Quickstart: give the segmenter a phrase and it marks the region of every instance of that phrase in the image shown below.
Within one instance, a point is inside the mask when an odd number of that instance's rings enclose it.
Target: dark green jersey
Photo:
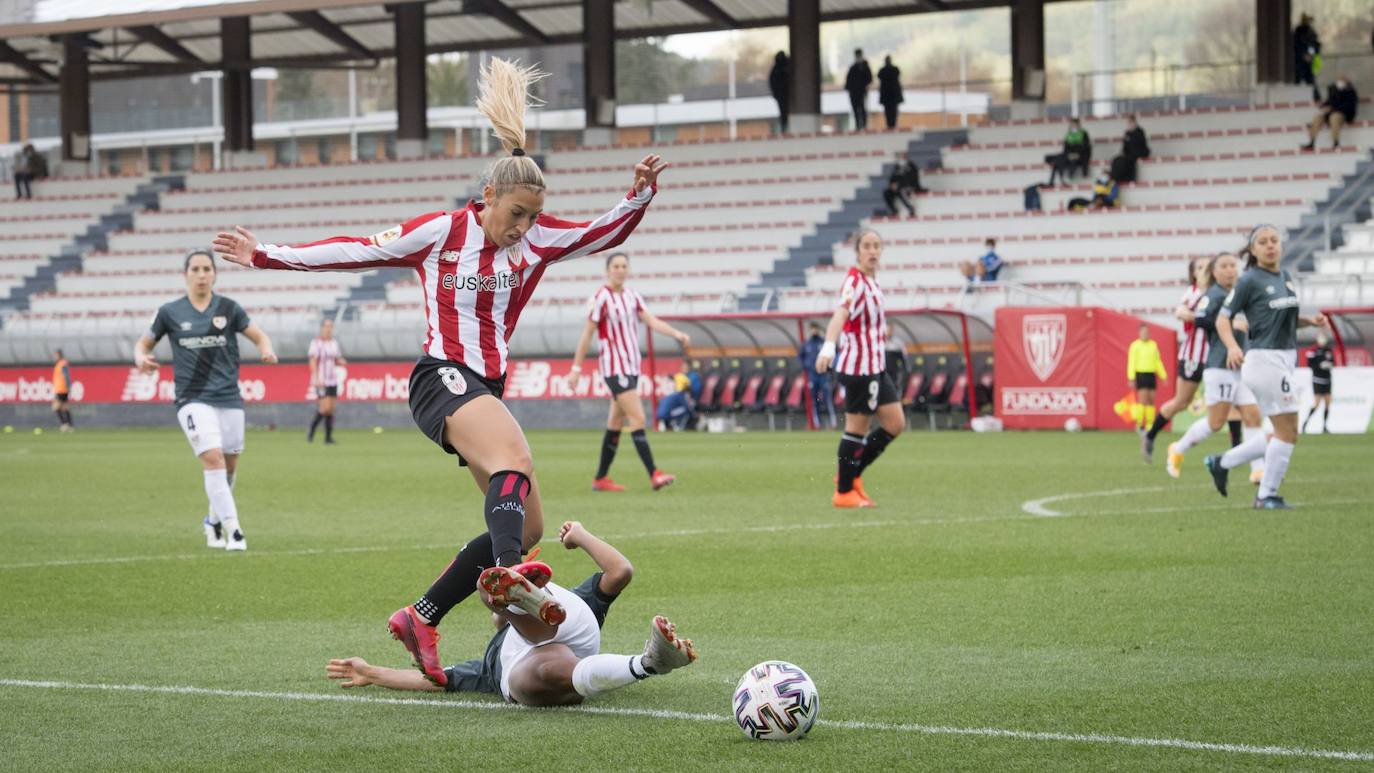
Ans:
[[[1195,308],[1196,316],[1195,325],[1207,331],[1207,352],[1203,368],[1226,368],[1226,349],[1216,330],[1216,322],[1229,291],[1221,286],[1214,284],[1208,289]],[[1243,349],[1247,347],[1247,335],[1243,331],[1232,331],[1237,343]]]
[[[189,402],[198,402],[223,407],[242,407],[243,403],[238,384],[240,357],[236,336],[251,324],[246,312],[234,300],[214,294],[205,310],[199,311],[184,297],[161,306],[152,321],[147,336],[155,342],[168,335],[172,346],[176,404],[179,408]]]
[[[1226,299],[1221,312],[1230,318],[1237,314],[1244,314],[1249,326],[1249,349],[1295,350],[1297,346],[1297,329],[1300,300],[1290,276],[1285,270],[1275,273],[1256,266],[1243,273]]]

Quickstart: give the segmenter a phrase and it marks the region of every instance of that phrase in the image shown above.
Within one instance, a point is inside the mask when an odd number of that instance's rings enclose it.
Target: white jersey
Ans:
[[[310,344],[308,358],[315,361],[316,367],[312,377],[325,387],[338,387],[338,377],[337,362],[342,356],[341,347],[336,339],[315,338]]]
[[[641,360],[639,338],[639,314],[646,309],[642,297],[629,288],[617,293],[606,287],[601,287],[590,300],[588,319],[597,324],[600,374],[607,379],[613,376],[639,376],[641,369]]]
[[[535,644],[522,637],[513,627],[509,629],[502,643],[500,654],[502,670],[500,688],[503,696],[510,700],[509,682],[511,673],[517,665],[538,647],[553,643],[560,643],[568,646],[579,661],[600,652],[600,627],[592,610],[583,599],[571,591],[550,581],[545,587],[563,607],[567,615],[563,623],[558,626],[556,635],[550,640]]]
[[[463,364],[486,379],[499,379],[506,374],[509,338],[545,269],[554,262],[595,253],[621,244],[639,224],[654,193],[652,186],[639,193],[632,191],[605,214],[590,223],[573,223],[543,214],[516,244],[503,249],[487,240],[480,224],[484,206],[473,201],[460,211],[429,213],[370,237],[337,237],[295,246],[258,244],[250,262],[254,268],[311,271],[365,271],[377,268],[410,268],[417,271],[423,293],[427,333],[423,351],[431,357]]]

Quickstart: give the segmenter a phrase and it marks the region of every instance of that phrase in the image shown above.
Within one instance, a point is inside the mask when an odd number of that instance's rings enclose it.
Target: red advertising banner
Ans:
[[[1131,341],[1137,337],[1141,319],[1099,307],[1027,308],[1004,307],[996,311],[994,330],[997,373],[994,402],[997,415],[1008,429],[1062,428],[1067,419],[1076,418],[1084,428],[1127,429],[1132,427],[1129,408],[1134,402],[1134,391],[1126,379],[1126,353]],[[1157,341],[1169,376],[1158,385],[1156,406],[1172,397],[1177,353],[1176,334],[1171,330],[1151,323],[1151,337]]]
[[[72,364],[70,398],[75,403],[171,403],[174,399],[174,371],[166,365],[153,374],[143,374],[128,366],[84,366]],[[584,371],[574,383],[570,378],[571,359],[512,360],[506,384],[505,399],[517,400],[609,398],[610,392],[599,374]],[[340,382],[339,399],[360,401],[407,401],[412,361],[351,363],[338,369]],[[306,364],[275,365],[245,364],[240,368],[240,392],[246,402],[290,402],[313,401],[316,397]],[[51,367],[0,368],[0,403],[46,403],[52,399]],[[666,395],[674,390],[671,376],[683,365],[680,358],[658,358],[657,394]],[[651,397],[651,384],[648,376],[640,378],[639,393],[646,398]],[[595,369],[595,360],[586,363]]]

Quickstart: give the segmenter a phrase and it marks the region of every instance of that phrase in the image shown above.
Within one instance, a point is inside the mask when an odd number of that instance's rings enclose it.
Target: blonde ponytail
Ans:
[[[529,94],[530,86],[547,75],[535,66],[523,67],[515,62],[493,57],[481,69],[476,107],[489,121],[497,138],[506,152],[512,154],[494,162],[484,177],[483,183],[492,187],[498,197],[517,187],[523,187],[541,194],[545,187],[543,176],[537,164],[524,152],[525,136],[524,116],[527,109],[536,106],[540,102]]]

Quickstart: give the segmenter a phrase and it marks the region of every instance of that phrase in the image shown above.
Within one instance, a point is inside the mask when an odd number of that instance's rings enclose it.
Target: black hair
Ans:
[[[217,272],[217,267],[215,263],[214,256],[211,251],[203,249],[194,249],[185,256],[183,266],[183,273],[189,271],[190,262],[194,257],[203,255],[209,259],[211,264],[211,268]]]
[[[1257,235],[1261,230],[1268,229],[1274,230],[1282,238],[1281,233],[1277,227],[1266,223],[1262,223],[1257,225],[1250,231],[1245,245],[1239,252],[1237,257],[1245,259],[1245,265],[1247,270],[1258,265],[1258,258],[1251,249],[1251,245]]]
[[[54,351],[58,358],[60,359],[64,358],[64,354],[62,348],[55,348]]]
[[[984,245],[991,248],[996,246],[996,239],[990,237],[985,239]]]
[[[607,256],[605,263],[605,268],[608,269],[611,262],[618,257],[624,257],[628,265],[629,259],[628,253],[622,252],[613,252]]]
[[[1210,258],[1207,265],[1207,276],[1208,280],[1211,285],[1218,285],[1219,283],[1215,275],[1216,268],[1221,258],[1229,256],[1235,257],[1232,253],[1223,251]]]

